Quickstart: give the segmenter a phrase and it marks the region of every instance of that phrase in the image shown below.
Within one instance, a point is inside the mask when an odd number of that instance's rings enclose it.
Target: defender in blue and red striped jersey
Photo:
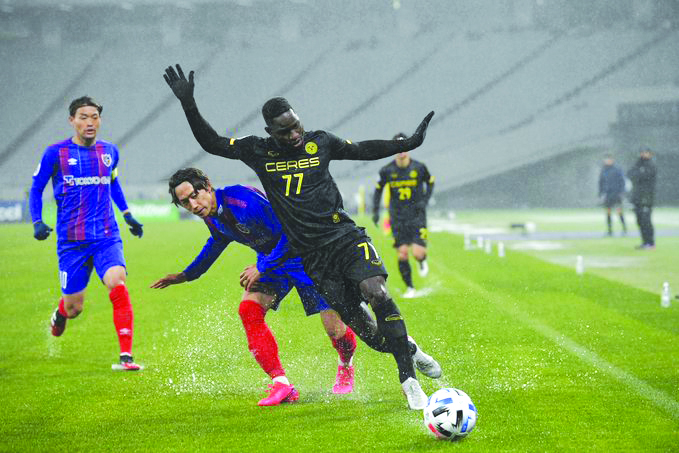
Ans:
[[[132,355],[133,321],[133,311],[126,285],[126,266],[119,230],[114,215],[112,200],[123,214],[132,234],[141,237],[143,233],[142,226],[130,213],[117,176],[119,153],[116,145],[96,139],[101,122],[102,106],[88,96],[73,100],[69,107],[69,121],[75,132],[72,137],[47,147],[34,174],[30,195],[30,209],[34,227],[34,237],[39,240],[45,240],[52,230],[42,220],[42,195],[45,187],[51,178],[57,209],[57,252],[59,263],[59,277],[63,296],[51,319],[52,336],[60,336],[64,331],[67,319],[76,317],[82,312],[87,284],[93,267],[110,292],[109,297],[113,305],[113,319],[120,346],[120,363],[112,365],[114,370],[136,371],[142,368],[134,362]]]
[[[197,279],[208,270],[230,243],[237,242],[249,247],[257,253],[257,263],[245,268],[240,277],[240,282],[245,290],[238,310],[246,333],[249,349],[260,366],[272,379],[270,395],[258,402],[260,406],[270,406],[297,400],[300,396],[288,379],[279,359],[277,341],[265,321],[265,314],[271,309],[276,310],[282,300],[294,286],[302,302],[307,316],[319,313],[325,329],[339,355],[339,364],[333,393],[349,393],[353,391],[354,377],[353,356],[356,346],[355,332],[343,323],[337,312],[331,309],[305,272],[300,258],[290,256],[288,240],[266,196],[255,188],[237,185],[214,189],[206,174],[195,168],[187,168],[176,171],[169,181],[169,190],[174,204],[183,208],[203,219],[211,234],[202,250],[190,265],[182,273],[170,274],[154,283],[150,287],[159,289]]]

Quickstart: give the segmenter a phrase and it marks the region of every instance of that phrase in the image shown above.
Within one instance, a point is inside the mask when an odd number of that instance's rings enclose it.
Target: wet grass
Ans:
[[[551,263],[508,248],[505,259],[478,251],[464,251],[462,236],[433,233],[430,244],[430,275],[424,280],[415,273],[417,287],[428,290],[428,296],[405,301],[389,238],[369,228],[391,274],[388,283],[418,343],[440,361],[445,373],[439,382],[420,378],[427,394],[450,385],[465,390],[475,402],[481,415],[475,431],[466,439],[453,445],[429,437],[421,421],[421,412],[408,410],[399,386],[393,359],[359,344],[356,356],[356,391],[340,397],[330,392],[336,369],[336,356],[316,317],[306,318],[295,295],[266,317],[278,339],[281,358],[289,377],[302,394],[299,403],[270,408],[256,407],[269,381],[251,358],[237,313],[241,293],[236,276],[255,257],[244,247],[231,246],[209,272],[200,280],[160,291],[147,288],[157,278],[182,269],[201,248],[208,231],[198,222],[146,224],[142,240],[123,234],[129,271],[129,287],[135,309],[135,357],[147,368],[138,374],[110,372],[117,355],[110,304],[101,284],[91,282],[83,315],[70,322],[63,338],[51,338],[46,324],[59,296],[54,239],[43,242],[32,240],[30,226],[1,226],[0,271],[3,287],[0,303],[4,324],[0,339],[1,433],[3,451],[44,451],[62,448],[71,451],[320,451],[448,451],[452,448],[468,451],[672,451],[679,443],[679,371],[678,366],[679,304],[662,310],[657,294],[587,272],[579,277],[570,267]]]

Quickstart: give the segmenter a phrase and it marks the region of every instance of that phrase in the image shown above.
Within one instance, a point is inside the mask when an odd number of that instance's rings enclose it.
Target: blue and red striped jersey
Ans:
[[[256,188],[239,185],[233,185],[214,190],[217,204],[217,214],[203,219],[211,234],[199,255],[194,260],[184,271],[188,280],[194,280],[207,271],[214,262],[231,242],[238,242],[251,248],[257,253],[257,268],[261,273],[276,267],[288,258],[288,241],[277,218],[266,196]]]
[[[30,209],[33,222],[42,220],[42,194],[46,185],[51,177],[57,208],[57,236],[59,241],[81,241],[108,238],[119,234],[111,200],[113,199],[121,211],[127,210],[127,205],[119,182],[116,178],[119,159],[119,152],[116,146],[108,142],[98,140],[94,145],[87,147],[78,145],[69,139],[48,146],[45,150],[40,163],[34,174],[30,195]]]

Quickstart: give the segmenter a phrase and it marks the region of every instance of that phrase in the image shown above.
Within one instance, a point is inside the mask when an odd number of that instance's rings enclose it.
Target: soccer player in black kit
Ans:
[[[180,66],[167,68],[163,77],[180,101],[194,136],[204,150],[212,154],[242,161],[256,172],[289,241],[291,253],[301,256],[304,267],[327,301],[370,347],[393,354],[399,370],[399,379],[411,409],[424,409],[428,400],[416,378],[414,365],[429,377],[439,378],[442,369],[434,359],[424,354],[408,336],[405,323],[398,308],[386,290],[385,278],[387,273],[380,257],[363,228],[358,227],[344,210],[341,195],[328,169],[331,159],[374,160],[416,148],[423,142],[428,124],[435,112],[428,113],[411,137],[404,140],[375,140],[353,143],[324,131],[305,131],[297,115],[285,99],[279,97],[268,100],[261,109],[269,138],[250,136],[239,138],[222,137],[200,116],[193,94],[194,89],[193,70],[186,79]],[[380,342],[375,341],[363,326],[357,326],[355,321],[365,313],[360,305],[363,298],[367,300],[375,314]]]
[[[376,186],[373,199],[373,222],[378,225],[380,201],[385,186],[389,188],[389,210],[392,234],[394,238],[394,245],[398,253],[398,265],[399,271],[407,288],[403,295],[404,298],[414,298],[417,294],[413,285],[412,276],[408,253],[410,248],[419,266],[419,272],[422,277],[426,276],[428,272],[426,243],[427,237],[426,207],[433,192],[434,178],[423,163],[410,158],[408,152],[400,152],[394,160],[380,169],[379,174],[380,178]],[[407,138],[405,134],[399,133],[393,138],[397,140],[403,140]]]

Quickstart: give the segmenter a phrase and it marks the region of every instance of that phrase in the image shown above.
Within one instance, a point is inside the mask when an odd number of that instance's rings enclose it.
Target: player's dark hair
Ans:
[[[85,106],[90,106],[95,107],[98,111],[101,116],[103,110],[103,106],[95,101],[92,97],[88,96],[82,96],[72,101],[69,106],[69,113],[71,117],[74,117],[78,109]]]
[[[407,138],[407,137],[404,133],[400,132],[401,133],[397,133],[393,138],[393,140],[403,140]]]
[[[286,99],[282,97],[275,97],[270,99],[263,105],[262,110],[262,114],[267,126],[271,125],[274,118],[292,109],[292,108]]]
[[[202,189],[207,190],[211,187],[211,182],[205,173],[199,169],[195,168],[184,168],[175,172],[170,178],[168,182],[169,184],[169,192],[172,198],[173,205],[179,206],[179,200],[175,191],[176,187],[184,182],[188,182],[193,186],[195,190],[200,190]]]

